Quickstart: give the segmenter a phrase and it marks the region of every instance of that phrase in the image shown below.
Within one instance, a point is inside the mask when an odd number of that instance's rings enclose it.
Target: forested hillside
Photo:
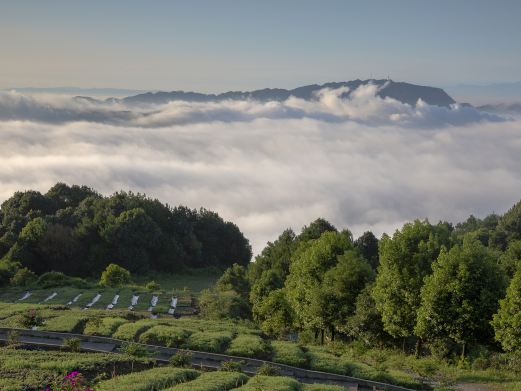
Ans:
[[[466,357],[471,347],[475,359],[488,349],[496,350],[501,346],[505,352],[521,349],[521,201],[502,216],[494,215],[481,219],[471,216],[464,222],[456,225],[446,222],[432,224],[426,220],[418,220],[408,223],[391,235],[384,234],[379,240],[369,231],[355,240],[347,228],[340,231],[324,219],[318,219],[307,226],[298,235],[288,228],[246,267],[237,264],[225,271],[213,290],[207,291],[201,298],[202,312],[215,317],[251,316],[267,334],[277,337],[298,335],[300,340],[322,342],[338,339],[357,342],[370,347],[393,346],[420,354],[428,352],[439,357]]]
[[[140,194],[121,192],[105,197],[85,186],[69,186],[59,182],[45,194],[34,191],[17,192],[0,206],[0,277],[6,278],[18,267],[26,267],[38,274],[53,270],[76,276],[97,276],[109,263],[116,263],[131,271],[140,273],[148,271],[175,272],[184,267],[195,268],[209,266],[226,267],[234,263],[245,265],[251,260],[251,249],[248,241],[233,223],[224,221],[218,214],[205,209],[195,210],[182,206],[172,207]]]

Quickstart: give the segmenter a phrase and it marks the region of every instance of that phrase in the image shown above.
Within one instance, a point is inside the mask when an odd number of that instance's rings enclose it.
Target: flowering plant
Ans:
[[[51,388],[51,386],[47,386],[44,391],[95,391],[91,388],[86,385],[86,381],[82,374],[78,371],[74,371],[63,377],[63,379]]]

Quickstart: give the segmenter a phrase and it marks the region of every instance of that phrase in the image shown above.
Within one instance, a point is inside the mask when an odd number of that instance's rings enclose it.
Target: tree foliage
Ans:
[[[475,238],[469,237],[464,240],[463,245],[456,245],[449,251],[443,249],[433,267],[433,274],[425,278],[425,283],[421,292],[421,305],[418,311],[418,319],[416,329],[417,334],[428,339],[441,338],[447,336],[457,342],[463,344],[473,341],[486,341],[486,337],[491,335],[490,321],[497,308],[499,298],[504,294],[505,278],[491,251]]]
[[[184,267],[198,267],[215,266],[225,268],[234,264],[247,265],[251,257],[251,249],[248,241],[235,224],[225,221],[215,213],[204,209],[194,210],[181,206],[174,208],[140,194],[119,192],[105,198],[88,187],[58,183],[44,195],[36,191],[18,192],[2,203],[0,210],[0,257],[13,262],[17,262],[38,274],[53,270],[76,276],[93,276],[99,274],[112,261],[134,272],[144,272],[148,270],[173,273]]]
[[[430,274],[433,261],[437,258],[442,246],[447,245],[450,234],[447,227],[443,224],[436,226],[431,225],[428,221],[417,221],[405,224],[401,231],[396,231],[392,238],[384,236],[380,243],[380,263],[373,293],[377,308],[381,314],[385,330],[394,337],[406,337],[414,335],[414,328],[416,324],[416,313],[420,305],[420,291],[425,277]]]
[[[235,264],[229,268],[225,270],[223,274],[219,279],[216,284],[216,288],[220,291],[224,292],[227,291],[233,291],[242,297],[246,299],[248,298],[250,291],[250,286],[247,277],[246,273],[246,269],[243,265]]]
[[[506,297],[500,301],[500,308],[493,318],[492,324],[495,332],[495,337],[496,341],[500,342],[504,350],[512,351],[521,349],[521,267],[518,268],[511,281],[506,293]]]

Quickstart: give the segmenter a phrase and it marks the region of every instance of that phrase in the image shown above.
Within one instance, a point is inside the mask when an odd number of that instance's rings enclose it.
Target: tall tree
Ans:
[[[373,269],[373,271],[377,269],[379,263],[378,244],[378,240],[371,231],[365,231],[355,242],[355,247],[359,250],[361,254],[369,263]]]
[[[330,291],[325,292],[321,289],[323,277],[326,272],[338,264],[338,256],[353,248],[346,236],[338,233],[329,231],[322,234],[320,238],[303,243],[295,253],[290,268],[290,273],[285,283],[288,300],[295,312],[299,327],[324,331],[331,321],[329,317],[331,311],[319,304],[329,300],[323,295],[329,295]]]
[[[425,278],[425,284],[421,292],[421,305],[418,311],[418,317],[416,329],[417,334],[428,339],[434,339],[447,336],[462,345],[462,356],[464,356],[467,343],[478,340],[482,340],[491,334],[490,320],[497,309],[499,299],[504,294],[505,282],[505,277],[492,252],[471,236],[465,238],[462,246],[456,245],[449,251],[443,250],[437,260],[433,265],[433,274]]]
[[[248,274],[252,283],[259,278],[260,278],[264,271],[271,270],[278,274],[279,278],[284,280],[289,272],[289,269],[292,255],[297,245],[295,233],[291,229],[287,229],[273,242],[268,242],[266,246],[259,255],[255,258],[255,262],[250,263],[248,267]]]
[[[414,335],[414,328],[416,324],[416,313],[420,305],[420,292],[425,276],[430,275],[432,262],[438,257],[441,247],[448,239],[444,229],[438,234],[438,229],[427,221],[416,221],[412,223],[405,224],[401,231],[396,231],[392,238],[384,236],[380,242],[380,263],[373,293],[377,308],[381,314],[385,330],[395,338],[405,338]]]
[[[246,269],[244,266],[237,264],[233,264],[232,266],[225,270],[223,274],[219,279],[216,284],[216,290],[223,292],[230,291],[234,291],[244,299],[248,299],[250,291],[250,285],[246,273]]]
[[[495,332],[495,339],[500,343],[504,350],[509,351],[521,350],[521,266],[519,266],[511,281],[506,293],[506,297],[500,301],[500,308],[493,318],[492,324]]]
[[[304,227],[298,237],[298,240],[304,242],[306,241],[320,238],[323,233],[328,232],[337,232],[337,229],[328,221],[323,218],[318,218],[312,222],[307,226]]]
[[[500,264],[509,278],[512,278],[521,263],[521,240],[514,240],[509,243],[507,248],[504,253],[502,253],[499,259]]]

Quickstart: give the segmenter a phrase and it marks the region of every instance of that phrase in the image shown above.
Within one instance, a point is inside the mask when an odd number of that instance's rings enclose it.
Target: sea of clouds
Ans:
[[[146,193],[172,205],[203,206],[236,223],[250,240],[257,254],[268,240],[274,240],[283,229],[292,226],[296,231],[320,215],[341,228],[348,227],[356,236],[369,229],[378,234],[391,233],[406,221],[418,218],[456,222],[464,220],[471,214],[483,216],[492,212],[502,213],[521,198],[521,118],[485,114],[471,107],[455,106],[448,108],[430,106],[420,101],[415,107],[377,96],[377,86],[367,85],[353,92],[348,100],[339,98],[344,90],[322,90],[312,102],[291,98],[283,102],[231,101],[205,103],[173,102],[163,105],[126,106],[123,102],[104,102],[50,95],[25,95],[14,92],[0,93],[0,202],[17,190],[34,189],[44,192],[56,182],[88,185],[107,195],[120,189]]]

